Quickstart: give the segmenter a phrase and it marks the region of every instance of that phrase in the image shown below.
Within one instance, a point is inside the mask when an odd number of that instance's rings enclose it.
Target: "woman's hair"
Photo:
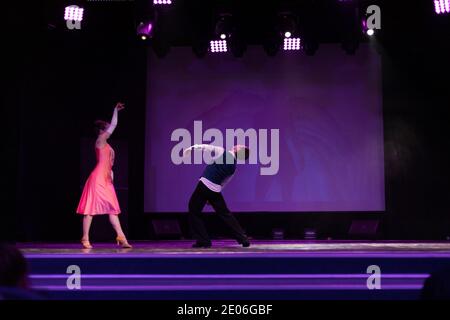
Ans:
[[[96,134],[99,135],[101,131],[102,131],[106,130],[109,125],[106,121],[100,120],[96,120],[94,123]]]

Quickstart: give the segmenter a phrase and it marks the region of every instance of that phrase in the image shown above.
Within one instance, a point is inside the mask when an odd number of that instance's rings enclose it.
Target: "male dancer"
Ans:
[[[246,146],[240,145],[233,146],[228,152],[223,148],[210,145],[201,144],[199,145],[194,145],[184,150],[184,156],[190,155],[191,151],[198,149],[213,152],[218,155],[211,164],[207,165],[189,201],[189,219],[191,231],[196,241],[193,245],[194,248],[206,248],[211,247],[211,241],[206,230],[202,215],[202,211],[206,203],[209,203],[226,224],[230,227],[234,238],[244,247],[249,247],[250,243],[244,231],[237,221],[231,213],[226,204],[221,192],[225,185],[233,175],[236,169],[236,159],[246,160],[249,156],[249,150]]]

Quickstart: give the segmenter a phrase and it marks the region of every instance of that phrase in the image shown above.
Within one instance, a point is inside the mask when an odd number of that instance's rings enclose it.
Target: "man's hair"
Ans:
[[[0,244],[0,286],[7,287],[20,287],[25,281],[27,277],[28,269],[27,263],[24,257],[20,251],[15,247],[11,245]]]

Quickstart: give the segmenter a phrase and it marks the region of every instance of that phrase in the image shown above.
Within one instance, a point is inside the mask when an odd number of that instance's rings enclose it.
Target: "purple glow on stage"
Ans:
[[[64,20],[75,21],[82,21],[83,19],[83,17],[84,9],[76,6],[69,6],[65,8]]]
[[[213,40],[211,41],[210,42],[210,48],[211,52],[215,53],[218,52],[226,52],[228,51],[227,47],[227,43],[226,40]]]
[[[153,0],[153,4],[158,5],[167,5],[172,4],[172,0]]]
[[[385,210],[384,193],[384,155],[380,55],[369,45],[362,45],[355,55],[350,57],[344,54],[339,44],[325,44],[312,58],[283,51],[270,58],[259,46],[249,46],[244,56],[239,58],[226,54],[211,54],[197,60],[190,48],[174,48],[165,59],[158,59],[150,50],[148,73],[145,158],[145,212],[186,212],[190,197],[205,165],[175,165],[171,160],[172,148],[177,144],[170,138],[175,129],[184,128],[192,134],[192,143],[209,143],[206,139],[194,141],[194,121],[202,121],[203,133],[213,127],[224,133],[229,128],[279,129],[279,172],[272,176],[260,176],[261,164],[238,166],[235,175],[222,191],[230,210],[238,212],[296,211],[337,211],[381,211]],[[212,210],[207,205],[204,210]]]
[[[299,38],[285,38],[284,40],[284,44],[283,49],[286,50],[300,50],[301,48],[301,39]]]
[[[450,13],[450,0],[434,0],[435,10],[435,11],[437,14],[441,14]]]

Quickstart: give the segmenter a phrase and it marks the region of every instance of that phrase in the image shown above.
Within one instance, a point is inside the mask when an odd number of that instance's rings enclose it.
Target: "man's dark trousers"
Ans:
[[[206,230],[202,215],[202,211],[206,203],[209,202],[221,219],[228,225],[232,232],[233,237],[240,243],[247,242],[248,240],[243,229],[235,218],[230,212],[221,193],[212,191],[205,186],[200,180],[189,201],[189,222],[192,235],[197,241],[199,243],[207,245],[212,243]]]

